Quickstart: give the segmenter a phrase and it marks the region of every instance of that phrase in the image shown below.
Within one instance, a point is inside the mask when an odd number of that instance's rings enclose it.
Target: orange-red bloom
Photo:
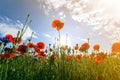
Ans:
[[[82,54],[77,54],[75,57],[76,60],[78,60],[82,58]]]
[[[13,54],[12,53],[8,53],[4,55],[9,59],[12,59],[13,58]]]
[[[20,38],[14,38],[13,40],[13,44],[20,44],[22,41],[22,39]]]
[[[92,60],[94,59],[95,55],[95,53],[93,53],[89,55],[89,59]]]
[[[35,46],[34,48],[37,53],[40,53],[40,48],[39,48]]]
[[[27,52],[28,48],[26,45],[19,45],[18,47],[18,51],[25,53]]]
[[[72,59],[72,56],[68,55],[66,55],[65,58],[66,61],[68,61]]]
[[[34,48],[35,45],[33,43],[29,42],[28,44],[27,42],[27,46],[30,48]]]
[[[45,47],[45,46],[44,42],[38,42],[37,45],[37,47],[41,48],[39,49],[44,49]]]
[[[0,59],[5,59],[5,55],[4,54],[0,54]]]
[[[76,44],[74,48],[74,50],[78,50],[79,46],[78,48],[78,44]]]
[[[95,51],[99,51],[100,46],[98,45],[100,44],[95,44],[93,47],[93,48]]]
[[[103,59],[98,56],[97,56],[95,60],[95,62],[100,63],[104,62],[103,61]]]
[[[40,53],[38,53],[38,57],[46,57],[46,53],[44,51],[40,51]]]
[[[64,23],[57,19],[55,19],[54,21],[53,19],[52,26],[52,27],[57,29],[58,31],[62,29],[64,25]]]
[[[88,50],[90,47],[91,46],[87,43],[83,43],[85,44],[82,44],[79,50],[79,51],[83,52]]]
[[[112,46],[112,52],[115,53],[120,52],[120,42],[115,42]]]
[[[9,39],[9,42],[13,42],[13,36],[10,34],[6,34],[5,37]]]
[[[55,59],[56,56],[57,55],[53,53],[50,57],[50,58]]]

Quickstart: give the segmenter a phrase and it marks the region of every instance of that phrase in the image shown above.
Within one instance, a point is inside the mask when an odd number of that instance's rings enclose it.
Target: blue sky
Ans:
[[[54,41],[54,38],[58,36],[58,34],[56,30],[51,27],[51,24],[52,20],[56,19],[60,19],[65,24],[63,29],[61,30],[61,34],[63,42],[64,42],[66,34],[68,34],[68,37],[69,45],[74,45],[77,43],[80,45],[88,40],[86,39],[89,38],[90,38],[90,43],[91,47],[96,43],[100,44],[102,46],[102,50],[106,50],[110,49],[113,42],[119,40],[119,39],[118,35],[116,38],[116,32],[119,36],[119,30],[120,30],[119,26],[120,18],[119,13],[120,15],[120,7],[118,1],[120,0],[111,0],[111,2],[107,0],[99,0],[101,1],[93,0],[94,1],[86,0],[77,0],[79,1],[69,0],[71,1],[64,0],[58,1],[60,0],[0,0],[0,28],[1,28],[0,32],[3,36],[4,35],[9,32],[10,34],[11,32],[14,36],[17,31],[24,24],[27,14],[30,14],[30,18],[32,21],[32,22],[29,26],[29,28],[24,37],[24,40],[29,37],[31,32],[34,31],[35,33],[32,40],[35,43],[39,41],[42,41],[46,43],[47,44],[52,43],[53,45]],[[101,6],[102,4],[102,8]]]

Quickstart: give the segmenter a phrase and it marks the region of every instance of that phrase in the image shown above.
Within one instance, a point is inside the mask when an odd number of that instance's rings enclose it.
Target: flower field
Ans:
[[[28,25],[32,22],[28,20],[30,15],[28,15],[25,24],[21,30],[22,31],[18,31],[17,37],[10,34],[7,34],[0,38],[0,80],[120,80],[120,54],[119,56],[120,50],[120,42],[116,42],[111,45],[111,49],[112,48],[110,53],[102,52],[100,50],[100,45],[98,44],[93,45],[95,46],[90,46],[89,41],[84,43],[80,45],[77,44],[73,47],[68,48],[68,45],[61,45],[60,37],[61,38],[60,32],[64,27],[64,23],[61,21],[57,19],[52,21],[52,28],[56,29],[59,35],[58,36],[58,40],[56,45],[49,44],[47,49],[46,47],[47,45],[43,42],[39,41],[41,42],[32,43],[32,36],[34,33],[31,34],[31,38],[25,43],[22,43],[22,38],[24,34],[27,29],[27,25]],[[93,50],[90,54],[88,52],[90,47],[94,49]],[[6,46],[9,45],[9,43],[12,44],[10,48]]]

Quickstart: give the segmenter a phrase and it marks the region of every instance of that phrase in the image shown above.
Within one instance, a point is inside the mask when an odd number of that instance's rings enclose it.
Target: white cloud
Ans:
[[[23,26],[23,24],[18,20],[15,22],[8,18],[9,17],[4,17],[2,18],[1,16],[0,18],[2,21],[0,23],[0,33],[3,35],[8,34],[12,34],[13,36],[17,36],[18,31],[20,31]],[[30,37],[32,32],[34,32],[35,34],[33,36],[33,38],[37,38],[36,34],[35,36],[36,33],[29,27],[28,28],[23,36],[23,40],[24,40]]]
[[[54,13],[58,12],[58,16],[59,14],[61,18],[61,15],[70,15],[72,19],[76,21],[81,22],[87,23],[87,25],[91,25],[91,30],[92,28],[93,32],[97,32],[102,35],[102,34],[107,33],[106,35],[108,34],[115,35],[115,32],[118,31],[119,31],[120,27],[119,28],[120,16],[120,1],[118,0],[39,0],[40,3],[45,3],[41,5],[45,7],[44,8],[45,12],[48,12],[48,14],[53,13]]]
[[[4,35],[9,33],[13,35],[14,36],[16,36],[16,34],[18,31],[18,29],[14,27],[13,26],[15,25],[9,24],[9,25],[5,23],[0,23],[0,33]]]
[[[51,35],[47,34],[44,34],[45,37],[50,38],[51,38]]]

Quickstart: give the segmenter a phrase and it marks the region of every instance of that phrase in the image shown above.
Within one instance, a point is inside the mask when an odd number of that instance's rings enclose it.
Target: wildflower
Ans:
[[[11,43],[15,44],[19,44],[23,41],[22,40],[21,38],[13,38],[13,42]]]
[[[89,55],[89,59],[92,60],[94,59],[95,55],[95,53],[93,53]]]
[[[43,49],[45,48],[45,46],[44,42],[38,42],[37,45],[38,48]]]
[[[103,61],[102,55],[101,57],[99,54],[95,57],[95,62],[98,63],[102,63]]]
[[[82,58],[82,54],[77,54],[75,57],[76,60],[78,60]]]
[[[1,41],[5,43],[8,43],[9,42],[9,38],[3,37],[4,38],[0,38],[0,42]]]
[[[68,55],[66,55],[65,58],[66,61],[68,61],[72,59],[72,56]]]
[[[120,42],[115,42],[112,46],[112,52],[115,53],[120,52]]]
[[[49,51],[52,52],[54,50],[50,48]]]
[[[76,44],[74,48],[74,50],[78,50],[79,46],[78,48],[78,44]]]
[[[8,59],[12,59],[13,58],[13,54],[11,53],[6,53],[5,55]]]
[[[82,52],[87,51],[90,47],[91,46],[87,43],[83,43],[85,44],[82,44],[79,50]]]
[[[5,55],[4,54],[0,54],[0,59],[5,59]]]
[[[38,57],[34,57],[34,61],[37,61],[38,59]]]
[[[99,54],[104,60],[106,58],[107,54],[103,53],[105,52],[100,52]]]
[[[98,76],[98,80],[103,80],[103,77],[100,73]]]
[[[64,25],[64,23],[63,23],[59,20],[55,19],[57,20],[53,20],[52,24],[52,28],[56,28],[58,31],[62,29]]]
[[[38,53],[40,53],[40,48],[36,47],[34,47],[35,51]]]
[[[13,40],[13,36],[10,34],[6,34],[5,37],[9,39],[9,42],[12,42]]]
[[[21,56],[24,55],[24,52],[19,51],[21,52],[19,53]]]
[[[56,55],[54,52],[50,57],[50,58],[55,59]]]
[[[28,48],[26,45],[19,45],[18,47],[18,51],[22,52],[22,54],[27,52]]]
[[[98,45],[100,44],[95,44],[93,47],[94,51],[99,51],[100,46]]]
[[[33,43],[29,42],[28,44],[27,42],[27,46],[30,48],[34,48],[35,45]]]
[[[46,57],[46,55],[44,51],[40,51],[38,54],[38,57]]]

